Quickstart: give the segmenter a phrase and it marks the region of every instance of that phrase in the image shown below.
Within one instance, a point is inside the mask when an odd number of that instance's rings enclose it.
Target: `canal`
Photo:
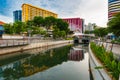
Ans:
[[[90,80],[89,73],[89,67],[88,60],[89,58],[87,50],[87,46],[83,45],[76,45],[78,46],[72,45],[69,45],[65,46],[57,46],[57,48],[51,47],[53,48],[47,48],[41,49],[43,48],[31,50],[23,52],[20,52],[12,54],[4,55],[0,56],[0,80]]]

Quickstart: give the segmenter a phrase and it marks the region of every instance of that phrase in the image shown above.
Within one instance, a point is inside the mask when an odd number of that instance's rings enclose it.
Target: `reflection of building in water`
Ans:
[[[84,57],[83,50],[75,50],[71,49],[70,52],[70,54],[68,56],[69,60],[75,61],[79,61],[84,59]]]

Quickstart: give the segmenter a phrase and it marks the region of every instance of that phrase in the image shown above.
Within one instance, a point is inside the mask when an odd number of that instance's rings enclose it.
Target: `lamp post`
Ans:
[[[30,39],[32,30],[28,29],[28,44],[30,44]]]

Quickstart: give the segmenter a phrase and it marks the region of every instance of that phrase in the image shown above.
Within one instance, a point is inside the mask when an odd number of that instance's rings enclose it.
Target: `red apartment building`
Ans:
[[[69,25],[70,31],[78,31],[82,33],[83,32],[84,20],[79,18],[64,18],[63,20],[67,22]]]

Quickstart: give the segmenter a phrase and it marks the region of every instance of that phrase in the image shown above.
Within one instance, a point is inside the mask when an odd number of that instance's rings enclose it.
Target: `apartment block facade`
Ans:
[[[22,7],[22,21],[24,22],[30,20],[31,20],[36,16],[40,16],[45,17],[52,16],[56,18],[58,17],[58,14],[52,12],[38,7],[28,4],[23,4]]]
[[[120,13],[120,0],[108,0],[108,19],[111,20],[115,14]]]

